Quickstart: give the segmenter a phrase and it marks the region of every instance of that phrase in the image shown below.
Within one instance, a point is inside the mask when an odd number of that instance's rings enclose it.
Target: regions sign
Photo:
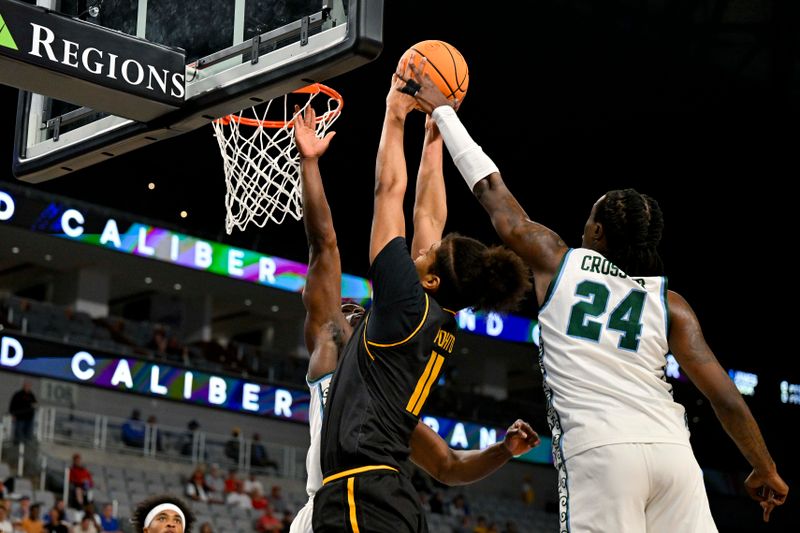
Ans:
[[[11,0],[0,0],[0,83],[46,95],[65,101],[139,121],[151,120],[181,106],[185,96],[185,55],[182,50],[165,46],[57,13],[47,9]]]

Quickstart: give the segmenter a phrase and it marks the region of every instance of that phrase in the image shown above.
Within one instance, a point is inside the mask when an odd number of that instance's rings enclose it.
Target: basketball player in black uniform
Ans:
[[[306,488],[311,500],[295,515],[290,533],[312,533],[313,497],[322,484],[320,453],[321,428],[326,395],[342,349],[352,336],[353,327],[363,316],[364,309],[354,304],[341,304],[341,262],[331,212],[326,198],[319,166],[319,159],[327,150],[334,133],[329,131],[324,137],[317,137],[315,130],[315,112],[310,106],[302,115],[295,106],[294,137],[301,161],[303,218],[309,249],[309,267],[302,300],[307,311],[304,331],[310,358],[307,375],[313,409],[309,410],[310,442],[306,463],[308,476]],[[418,422],[411,439],[411,461],[442,483],[449,485],[472,483],[494,472],[514,456],[525,453],[541,442],[536,433],[525,421],[517,420],[509,427],[503,440],[481,450],[454,450],[434,431],[422,422]],[[417,221],[424,229],[415,233],[415,238],[423,238],[427,230],[443,226],[446,211],[442,168],[443,142],[433,121],[427,121],[420,172],[417,179]]]
[[[315,495],[313,524],[315,532],[350,531],[393,533],[427,531],[427,524],[418,497],[409,480],[398,472],[408,458],[410,441],[427,398],[455,344],[455,311],[464,308],[503,310],[515,307],[531,287],[528,270],[517,256],[502,247],[488,248],[476,240],[453,234],[441,239],[444,222],[428,214],[415,208],[415,261],[406,246],[403,204],[407,181],[403,144],[405,117],[415,106],[413,98],[398,91],[406,84],[395,75],[389,94],[377,160],[374,211],[370,250],[370,277],[373,284],[373,303],[344,349],[330,388],[323,425],[321,453],[323,485]]]

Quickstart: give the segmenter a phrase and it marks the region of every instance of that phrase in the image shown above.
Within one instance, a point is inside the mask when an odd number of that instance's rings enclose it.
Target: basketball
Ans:
[[[467,64],[463,56],[455,47],[448,43],[440,40],[426,40],[417,43],[406,50],[400,59],[398,66],[398,72],[405,73],[410,54],[415,53],[414,64],[418,66],[423,57],[427,58],[427,65],[424,70],[447,98],[451,100],[457,99],[463,101],[469,85],[469,74]]]

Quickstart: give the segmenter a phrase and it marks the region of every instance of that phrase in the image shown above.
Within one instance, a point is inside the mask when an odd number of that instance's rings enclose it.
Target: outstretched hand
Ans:
[[[419,88],[413,95],[417,107],[429,115],[436,108],[443,105],[448,105],[457,109],[461,103],[456,99],[451,101],[441,91],[425,71],[425,67],[427,63],[427,58],[423,58],[418,66],[414,64],[414,54],[412,53],[407,63],[406,72],[399,74],[403,81],[401,88],[405,87],[406,83],[410,80],[418,84]]]
[[[404,117],[415,108],[416,103],[413,97],[401,91],[405,84],[404,78],[395,72],[392,77],[392,85],[386,99],[387,110],[389,110],[398,116]]]
[[[763,510],[763,521],[768,523],[770,514],[775,507],[784,504],[789,490],[788,486],[776,472],[765,474],[761,473],[754,469],[744,482],[745,488],[751,498],[759,502]]]
[[[528,452],[533,448],[539,445],[541,441],[538,435],[529,424],[519,418],[509,427],[505,436],[503,443],[513,456],[518,456]]]
[[[330,130],[322,139],[316,136],[316,119],[315,110],[309,105],[302,114],[298,114],[300,110],[299,106],[295,104],[295,117],[293,122],[293,126],[295,142],[301,157],[307,159],[318,158],[325,153],[331,140],[336,133]]]

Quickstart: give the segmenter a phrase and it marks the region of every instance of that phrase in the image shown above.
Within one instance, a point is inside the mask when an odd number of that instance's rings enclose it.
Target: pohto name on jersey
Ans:
[[[627,278],[628,276],[614,264],[604,257],[596,255],[585,255],[581,262],[581,269],[588,272],[592,272],[622,278]],[[630,278],[644,288],[645,286],[645,279],[641,278],[634,278]]]
[[[448,353],[452,353],[453,348],[455,340],[455,336],[451,333],[440,329],[437,333],[434,341],[435,345],[446,351]]]

